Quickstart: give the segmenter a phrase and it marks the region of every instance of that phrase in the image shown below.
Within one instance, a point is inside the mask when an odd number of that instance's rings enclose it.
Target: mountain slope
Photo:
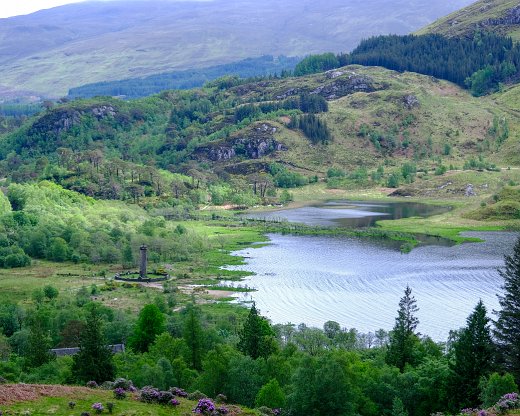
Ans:
[[[515,41],[520,41],[520,3],[516,0],[481,0],[469,6],[440,19],[433,23],[418,31],[417,34],[434,33],[441,34],[450,37],[464,36],[471,37],[478,31],[486,31],[495,33],[501,35],[511,36]]]
[[[322,2],[290,0],[281,7],[279,2],[272,0],[257,2],[250,0],[217,0],[206,2],[133,1],[93,2],[69,5],[13,18],[0,20],[0,83],[8,87],[35,91],[55,97],[65,95],[69,88],[87,83],[149,75],[168,71],[213,65],[266,54],[273,55],[299,56],[324,51],[343,51],[351,49],[363,38],[382,33],[408,33],[449,12],[468,4],[471,0],[457,0],[452,2],[417,0],[399,0],[390,4],[381,0],[355,1],[329,0]]]
[[[157,168],[180,172],[210,182],[263,172],[276,176],[270,166],[276,162],[307,177],[325,177],[329,168],[338,168],[345,172],[364,170],[363,177],[385,164],[390,172],[410,160],[426,171],[442,164],[461,167],[467,162],[480,156],[501,165],[520,163],[517,159],[520,131],[520,116],[514,105],[519,89],[513,88],[503,93],[477,98],[451,83],[412,73],[402,73],[375,67],[351,66],[304,77],[266,80],[232,86],[218,80],[201,90],[164,92],[160,95],[130,102],[104,98],[72,101],[46,111],[30,120],[19,130],[0,140],[0,174],[21,182],[37,178],[54,180],[66,187],[99,197],[120,199],[122,189],[131,185],[137,175],[158,178]],[[327,125],[332,138],[325,144],[292,124],[291,117],[301,117],[302,112],[315,112],[304,108],[303,101],[314,105],[318,102],[321,109],[313,116]],[[131,178],[119,175],[118,170],[125,171]],[[165,189],[161,184],[153,192]]]

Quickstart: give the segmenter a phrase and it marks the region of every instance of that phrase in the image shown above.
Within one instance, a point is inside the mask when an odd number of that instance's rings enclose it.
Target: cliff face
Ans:
[[[195,153],[196,157],[200,159],[205,159],[216,162],[228,161],[235,158],[248,159],[258,159],[278,151],[288,150],[284,145],[280,143],[273,137],[278,128],[268,123],[261,123],[255,125],[246,132],[229,138],[224,140],[212,143],[199,147]]]

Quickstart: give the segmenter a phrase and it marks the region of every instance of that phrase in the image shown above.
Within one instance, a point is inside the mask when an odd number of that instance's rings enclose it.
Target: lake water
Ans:
[[[355,328],[362,332],[374,331],[380,328],[389,330],[393,327],[399,301],[407,284],[411,287],[419,308],[418,317],[420,321],[417,331],[438,341],[445,341],[450,330],[462,327],[479,299],[483,300],[491,317],[491,311],[499,307],[496,295],[500,290],[502,281],[496,269],[503,265],[503,256],[510,253],[519,233],[509,232],[471,232],[466,235],[485,239],[484,243],[468,243],[451,247],[433,245],[418,247],[408,254],[402,254],[397,250],[370,240],[344,237],[269,235],[271,243],[264,247],[244,249],[234,254],[246,257],[247,265],[229,268],[252,271],[256,274],[240,282],[258,291],[239,295],[239,301],[255,301],[262,314],[270,318],[273,323],[303,323],[320,327],[328,320],[338,321],[345,328]],[[282,212],[292,219],[291,209]],[[329,217],[326,221],[336,222]]]
[[[348,227],[355,228],[373,226],[376,221],[383,219],[397,219],[420,216],[421,217],[426,217],[450,211],[450,207],[438,206],[412,202],[384,202],[338,201],[329,201],[299,208],[247,214],[244,216],[251,218],[286,221],[304,223],[310,225],[325,226]]]

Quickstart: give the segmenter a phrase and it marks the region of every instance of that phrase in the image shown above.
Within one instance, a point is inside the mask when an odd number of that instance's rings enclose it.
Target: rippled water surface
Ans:
[[[402,296],[406,285],[410,285],[420,307],[418,331],[439,341],[445,341],[450,330],[461,327],[479,299],[483,300],[489,312],[498,308],[497,294],[503,281],[496,270],[503,265],[503,255],[510,252],[519,233],[499,232],[466,233],[484,239],[485,243],[468,243],[452,247],[434,246],[425,246],[414,249],[410,254],[404,254],[369,240],[340,237],[330,237],[269,235],[272,244],[259,248],[253,248],[237,251],[237,255],[246,257],[247,266],[234,267],[257,273],[241,282],[258,290],[254,292],[240,295],[241,300],[254,300],[261,311],[275,323],[303,323],[320,327],[328,320],[338,321],[343,327],[355,328],[363,332],[373,331],[382,328],[389,330],[393,327],[399,300]]]

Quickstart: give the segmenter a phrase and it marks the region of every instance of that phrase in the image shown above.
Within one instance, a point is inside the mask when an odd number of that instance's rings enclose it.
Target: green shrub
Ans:
[[[482,401],[484,407],[489,407],[493,405],[505,394],[514,392],[518,392],[518,388],[515,382],[513,375],[506,373],[503,376],[497,373],[493,373],[489,378],[483,378],[479,384],[480,394],[480,398]]]

